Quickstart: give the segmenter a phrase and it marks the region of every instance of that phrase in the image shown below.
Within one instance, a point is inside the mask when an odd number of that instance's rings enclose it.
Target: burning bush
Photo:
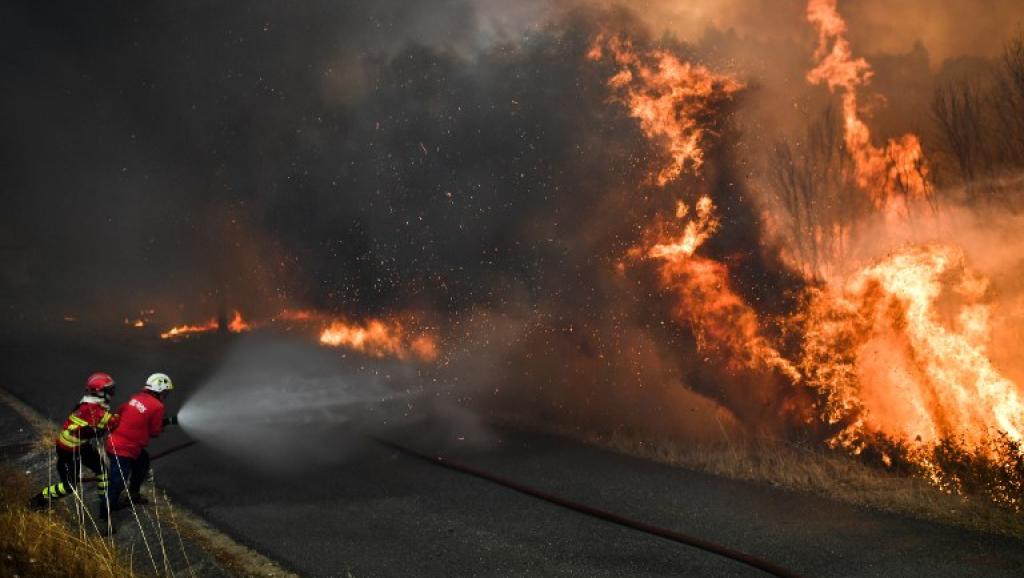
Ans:
[[[720,221],[714,213],[714,196],[699,196],[691,220],[689,205],[679,201],[675,213],[680,225],[658,216],[646,230],[644,245],[630,252],[632,257],[658,261],[660,288],[675,297],[673,318],[694,333],[697,349],[721,360],[726,373],[746,372],[750,379],[765,381],[776,375],[787,380],[780,405],[805,422],[828,446],[876,460],[887,467],[904,466],[947,492],[984,495],[1014,509],[1021,508],[1023,409],[1020,388],[997,369],[986,350],[992,334],[988,279],[970,267],[961,248],[946,243],[912,244],[913,212],[933,201],[930,170],[917,136],[911,133],[875,146],[858,97],[873,75],[869,62],[854,56],[834,0],[810,0],[806,16],[818,32],[817,65],[807,74],[808,81],[842,93],[843,152],[850,157],[849,171],[839,175],[862,192],[880,217],[882,241],[891,243],[888,257],[833,264],[826,279],[808,277],[800,307],[782,320],[786,334],[797,337],[795,349],[766,330],[773,323],[734,289],[735,273],[726,261],[700,254],[702,245],[718,232]],[[614,101],[627,108],[647,138],[663,147],[666,160],[653,167],[650,180],[662,188],[688,172],[699,177],[709,139],[708,122],[743,84],[660,50],[639,51],[629,41],[601,34],[588,55],[595,61],[608,55],[618,68],[608,82]],[[831,235],[832,231],[817,229],[813,235]]]

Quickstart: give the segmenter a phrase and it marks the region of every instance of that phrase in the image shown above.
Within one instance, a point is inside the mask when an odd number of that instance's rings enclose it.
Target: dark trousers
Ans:
[[[136,495],[140,492],[141,486],[148,475],[150,466],[150,459],[148,453],[144,448],[137,458],[118,456],[108,453],[110,465],[110,482],[106,494],[107,504],[114,509],[117,505],[120,494],[126,487],[131,495]]]
[[[93,472],[96,476],[99,491],[101,495],[108,490],[108,480],[107,473],[104,469],[100,455],[92,443],[86,442],[74,450],[68,450],[58,446],[56,450],[57,458],[57,470],[60,482],[42,488],[36,499],[47,500],[59,499],[72,493],[78,492],[83,472],[82,467],[84,466]]]

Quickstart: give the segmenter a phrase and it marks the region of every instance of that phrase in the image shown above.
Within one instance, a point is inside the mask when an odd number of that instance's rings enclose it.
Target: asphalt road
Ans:
[[[236,538],[305,576],[764,576],[760,572],[730,560],[581,515],[476,478],[434,466],[360,437],[345,426],[308,427],[308,444],[336,445],[346,458],[321,463],[297,461],[273,473],[251,466],[260,449],[241,458],[199,445],[155,462],[157,481],[178,499]],[[731,481],[614,454],[565,440],[517,432],[422,432],[415,423],[390,434],[425,449],[445,438],[445,452],[466,463],[563,496],[760,556],[807,576],[1024,576],[1024,543],[885,514],[755,484]],[[56,420],[74,399],[80,377],[102,367],[116,374],[121,383],[138,382],[156,366],[163,367],[183,383],[197,381],[215,367],[224,347],[219,343],[141,346],[131,342],[111,341],[84,346],[23,340],[3,343],[0,385]],[[154,442],[153,451],[184,440],[179,431]],[[486,443],[475,444],[474,436],[486,437]]]

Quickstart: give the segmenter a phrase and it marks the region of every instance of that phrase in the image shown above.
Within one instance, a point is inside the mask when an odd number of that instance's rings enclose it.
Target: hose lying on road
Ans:
[[[471,466],[450,460],[442,456],[429,455],[386,439],[370,436],[376,442],[407,455],[450,469],[492,482],[513,490],[583,514],[713,553],[747,565],[780,578],[800,578],[797,573],[761,558],[732,549],[722,545],[678,532],[632,519],[578,502],[573,501],[515,481],[509,480]]]
[[[734,560],[780,578],[800,578],[797,573],[766,560],[713,542],[629,518],[591,506],[552,494],[539,489],[492,474],[486,471],[439,456],[427,454],[386,439],[374,436],[368,436],[377,443],[412,457],[446,468],[489,481],[510,489],[574,511],[675,542],[693,547]],[[197,444],[197,440],[191,440],[153,454],[150,459],[155,460]],[[95,478],[89,478],[84,481],[95,481]]]
[[[151,461],[161,458],[167,455],[190,447],[198,443],[196,440],[190,440],[155,453],[150,456]],[[89,477],[84,479],[81,481],[88,483],[97,481],[97,477]]]
[[[155,460],[165,456],[172,453],[185,449],[194,445],[199,442],[195,440],[190,440],[155,453],[150,456],[150,460]]]

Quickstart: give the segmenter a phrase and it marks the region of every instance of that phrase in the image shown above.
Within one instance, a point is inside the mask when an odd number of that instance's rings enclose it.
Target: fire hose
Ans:
[[[190,440],[166,449],[156,452],[150,456],[150,461],[155,460],[197,444],[199,442],[195,440]],[[97,478],[94,476],[85,478],[82,481],[86,483],[96,482]]]
[[[629,518],[598,508],[555,495],[533,487],[501,477],[483,470],[439,456],[427,454],[386,439],[373,436],[367,436],[378,443],[406,455],[449,469],[489,481],[515,491],[565,508],[576,512],[659,537],[696,548],[731,559],[780,578],[800,578],[799,574],[769,561],[713,542]]]
[[[456,471],[491,482],[512,490],[579,513],[685,545],[703,550],[749,566],[780,578],[800,578],[799,574],[767,560],[703,539],[633,519],[553,494],[544,491],[438,455],[430,455],[381,437],[366,436],[379,444],[411,457],[445,468]],[[150,460],[156,460],[195,445],[198,441],[190,440],[155,453],[151,456]],[[86,482],[95,481],[95,478],[86,478]]]

